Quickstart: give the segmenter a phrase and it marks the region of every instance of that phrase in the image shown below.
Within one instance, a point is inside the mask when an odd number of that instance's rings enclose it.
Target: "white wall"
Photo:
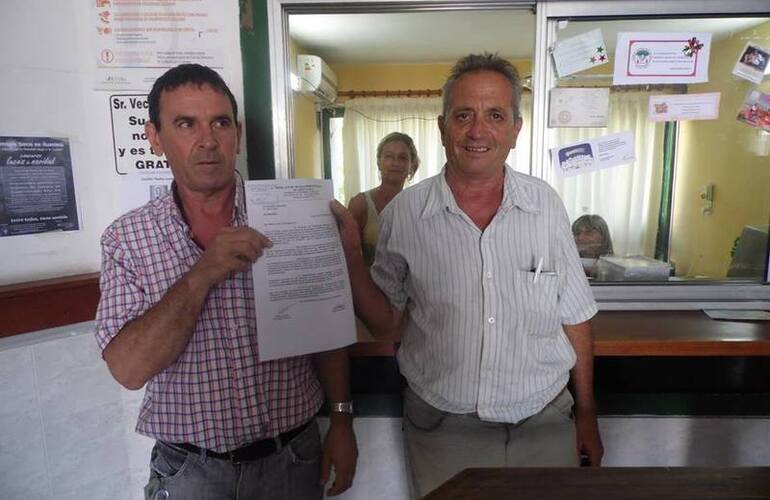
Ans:
[[[121,213],[120,180],[114,171],[108,92],[92,91],[93,71],[91,32],[94,28],[90,18],[93,2],[89,0],[1,0],[0,5],[0,103],[0,136],[32,136],[69,138],[79,216],[80,230],[0,238],[0,285],[99,271],[100,265],[99,238],[105,227]],[[228,9],[225,41],[223,77],[237,98],[242,121],[243,93],[238,5],[236,0],[217,2],[217,8]],[[245,147],[237,166],[245,173]]]

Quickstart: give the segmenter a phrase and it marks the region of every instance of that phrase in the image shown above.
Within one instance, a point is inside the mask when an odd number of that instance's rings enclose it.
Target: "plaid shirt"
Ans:
[[[259,363],[252,272],[235,274],[211,289],[187,347],[175,362],[148,382],[136,429],[141,434],[168,442],[185,442],[218,452],[225,452],[296,427],[312,418],[321,405],[323,397],[319,382],[308,355]],[[125,325],[159,302],[169,288],[191,268],[202,254],[175,201],[175,190],[120,217],[106,229],[101,239],[102,251],[101,297],[96,317],[96,339],[102,351]],[[244,226],[247,220],[241,190],[237,189],[232,226]]]

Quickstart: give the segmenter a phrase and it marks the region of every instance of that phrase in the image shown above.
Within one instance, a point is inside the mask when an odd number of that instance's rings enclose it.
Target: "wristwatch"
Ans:
[[[329,411],[331,412],[353,414],[353,401],[346,401],[342,402],[329,402]]]

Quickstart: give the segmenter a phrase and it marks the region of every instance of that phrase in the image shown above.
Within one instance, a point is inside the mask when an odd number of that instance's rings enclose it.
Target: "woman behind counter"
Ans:
[[[594,271],[594,265],[601,256],[613,255],[614,253],[610,232],[606,222],[600,215],[592,214],[586,214],[575,220],[572,225],[572,231],[578,251],[582,261],[584,270],[587,276],[592,276]]]
[[[351,213],[358,223],[361,234],[362,247],[364,259],[369,267],[373,263],[379,229],[378,215],[390,201],[403,189],[405,182],[413,177],[419,166],[420,162],[414,142],[409,135],[398,132],[392,132],[384,137],[377,146],[377,164],[381,180],[380,185],[370,190],[358,194],[351,199],[348,207]]]

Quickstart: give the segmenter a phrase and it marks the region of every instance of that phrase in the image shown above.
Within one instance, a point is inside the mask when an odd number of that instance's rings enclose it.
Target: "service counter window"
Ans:
[[[664,16],[607,19],[549,18],[550,74],[542,176],[559,192],[566,205],[587,276],[596,281],[767,281],[768,227],[770,216],[770,52],[770,19],[769,15],[734,16],[716,15],[701,17]]]
[[[699,309],[709,307],[766,309],[770,299],[768,282],[770,193],[770,7],[766,0],[589,1],[575,0],[473,2],[433,0],[380,2],[273,0],[268,5],[270,29],[276,156],[278,176],[328,176],[335,180],[335,194],[344,201],[377,185],[376,143],[387,133],[399,129],[414,137],[422,162],[415,181],[439,172],[444,160],[433,123],[440,110],[440,88],[453,61],[470,52],[494,51],[518,66],[525,85],[521,112],[525,126],[508,161],[515,169],[544,179],[557,190],[565,203],[585,271],[602,309]],[[332,104],[307,91],[292,91],[288,82],[298,53],[320,54],[336,77],[337,99]],[[637,65],[634,73],[657,78],[616,78],[615,67],[629,70],[630,61]],[[410,102],[399,108],[396,101],[410,98],[419,88],[426,92],[416,98],[433,108]],[[365,47],[364,59],[346,60],[348,49]],[[320,33],[320,27],[335,26],[338,21],[346,27]],[[660,78],[657,71],[676,73],[675,78]],[[409,36],[395,34],[406,25]],[[310,139],[301,124],[309,125]]]

